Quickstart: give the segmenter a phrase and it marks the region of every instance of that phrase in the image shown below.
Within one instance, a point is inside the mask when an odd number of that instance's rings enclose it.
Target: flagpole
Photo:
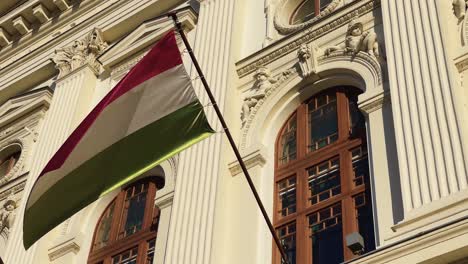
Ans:
[[[226,123],[208,84],[199,64],[187,39],[183,31],[182,26],[175,12],[168,13],[168,17],[171,17],[173,20],[177,30],[181,37],[185,45],[200,78],[203,84],[205,90],[222,125],[224,131],[227,137],[242,170],[250,188],[261,211],[264,219],[267,224],[276,244],[281,254],[283,261],[282,263],[288,264],[289,263],[285,252],[270,220],[263,204],[254,185],[249,173],[237,147],[236,148],[235,142],[228,128]]]

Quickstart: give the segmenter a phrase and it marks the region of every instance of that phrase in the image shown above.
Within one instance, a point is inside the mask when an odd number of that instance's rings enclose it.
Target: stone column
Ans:
[[[224,135],[217,134],[183,152],[180,157],[180,164],[176,180],[175,193],[165,259],[165,263],[180,263],[203,264],[211,263],[212,235],[213,229],[216,186],[219,178],[221,145]],[[200,6],[199,18],[195,34],[194,51],[222,111],[224,111],[224,105],[226,90],[228,86],[229,65],[233,65],[230,56],[233,15],[235,0],[200,0]],[[215,130],[221,130],[214,112],[211,108],[206,108],[208,118]],[[207,97],[199,81],[195,83],[195,89],[202,103],[208,103]],[[197,75],[193,71],[192,76]]]
[[[389,78],[401,181],[406,220],[433,210],[432,206],[435,201],[444,199],[467,189],[466,154],[463,147],[461,113],[457,111],[455,82],[448,59],[443,31],[441,27],[441,18],[438,13],[439,0],[382,0],[382,8]]]
[[[173,199],[173,192],[170,193],[161,197],[157,197],[155,201],[155,205],[159,208],[160,212],[159,221],[159,225],[155,247],[154,260],[153,264],[164,264],[165,262],[166,248],[168,237],[169,232],[168,228],[170,225],[172,209]]]
[[[99,30],[94,30],[83,39],[75,41],[71,46],[56,50],[53,60],[59,70],[59,74],[50,107],[46,114],[33,156],[30,175],[25,189],[23,202],[20,208],[21,215],[23,215],[27,198],[35,180],[46,163],[90,110],[93,95],[97,80],[96,76],[100,70],[100,66],[95,58],[108,46],[102,39]],[[70,231],[70,219],[40,240],[27,251],[20,249],[24,249],[22,239],[22,217],[12,231],[13,235],[5,256],[5,263],[22,263],[26,264],[43,263],[65,256],[69,253],[79,249],[79,245],[70,247],[76,242],[61,241]],[[62,263],[73,263],[69,255]]]
[[[392,117],[392,112],[389,95],[386,91],[368,100],[359,103],[359,107],[366,117],[366,125],[368,145],[369,173],[370,172],[372,200],[374,215],[374,224],[376,232],[377,247],[385,245],[385,239],[393,235],[391,228],[397,222],[403,219],[403,208],[401,196],[401,190],[398,172],[397,154],[395,146],[395,138]]]

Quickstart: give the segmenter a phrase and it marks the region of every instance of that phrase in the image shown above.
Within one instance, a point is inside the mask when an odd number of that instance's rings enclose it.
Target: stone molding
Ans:
[[[266,159],[264,154],[262,153],[261,149],[257,149],[242,157],[243,160],[248,170],[249,169],[258,166],[262,167],[266,163]],[[236,159],[235,161],[229,163],[228,166],[230,172],[233,177],[239,174],[243,173],[243,172],[239,163]]]
[[[320,56],[318,60],[319,65],[324,64],[331,61],[348,61],[365,64],[367,68],[371,70],[376,77],[378,86],[383,84],[383,74],[381,65],[378,59],[374,56],[362,51],[355,54],[349,54],[343,51],[334,51],[328,55]]]
[[[380,0],[370,0],[357,9],[353,9],[344,14],[334,19],[328,23],[318,28],[310,27],[287,37],[271,45],[273,50],[267,49],[270,52],[265,52],[265,54],[255,54],[237,63],[238,66],[237,73],[241,78],[253,72],[258,68],[262,66],[267,65],[275,61],[289,53],[298,49],[301,45],[309,43],[326,34],[348,23],[352,20],[379,7],[380,5]],[[298,38],[294,38],[296,34],[304,34]]]
[[[459,73],[461,73],[467,70],[468,68],[468,53],[463,54],[465,55],[460,56],[453,61],[455,61],[455,65]]]
[[[90,32],[81,40],[75,40],[72,45],[55,50],[55,54],[52,60],[54,61],[56,67],[59,71],[58,79],[63,78],[63,77],[84,65],[88,64],[95,73],[100,73],[101,64],[97,60],[97,58],[109,45],[103,40],[102,33],[100,29],[95,28]]]
[[[75,255],[79,252],[81,247],[80,246],[81,242],[77,237],[73,237],[67,239],[52,247],[48,249],[48,256],[50,261],[53,261],[60,258],[69,253],[74,253]]]
[[[359,109],[368,115],[369,114],[382,108],[386,104],[392,103],[391,102],[390,97],[390,93],[388,91],[377,95],[372,98],[365,101],[359,104]]]
[[[261,99],[259,99],[255,106],[250,109],[249,117],[246,117],[245,123],[243,127],[242,134],[241,145],[241,149],[244,149],[246,146],[246,141],[249,130],[257,112],[258,112],[260,108],[269,97],[285,83],[295,77],[300,76],[296,67],[292,67],[281,73],[275,76],[276,82],[265,94],[265,96]]]

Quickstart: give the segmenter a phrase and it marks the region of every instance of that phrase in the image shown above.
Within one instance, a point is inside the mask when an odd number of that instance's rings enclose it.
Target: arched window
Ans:
[[[326,8],[326,6],[333,0],[303,0],[296,8],[292,15],[290,19],[290,24],[294,25],[303,23],[318,15],[322,10]]]
[[[8,174],[15,165],[19,158],[21,154],[21,148],[19,145],[15,144],[10,146],[3,150],[0,154],[0,177],[2,177]]]
[[[364,118],[357,108],[357,89],[350,87],[336,87],[317,94],[300,105],[284,125],[277,139],[276,146],[275,183],[275,209],[274,219],[275,227],[291,263],[335,264],[351,259],[356,255],[375,249],[372,208],[370,194],[369,173],[366,143]],[[346,245],[346,236],[358,233],[364,240],[364,250],[352,252]],[[279,252],[275,250],[274,262],[280,264]]]
[[[159,210],[154,204],[154,200],[157,188],[157,183],[152,180],[147,179],[137,182],[127,187],[119,193],[113,201],[106,209],[102,215],[96,227],[91,248],[91,252],[88,259],[88,264],[152,264],[153,260],[159,215]]]

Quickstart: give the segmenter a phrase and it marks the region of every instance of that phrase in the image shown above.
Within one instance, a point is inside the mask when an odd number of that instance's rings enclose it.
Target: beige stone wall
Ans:
[[[292,27],[285,22],[290,8],[299,2],[294,0],[204,0],[192,1],[158,0],[82,1],[78,4],[63,0],[31,0],[10,10],[0,20],[0,150],[12,144],[21,144],[23,155],[15,171],[0,181],[0,203],[10,195],[19,201],[16,215],[22,215],[27,193],[42,167],[80,120],[144,54],[152,43],[173,26],[170,20],[159,15],[172,8],[194,7],[181,13],[181,18],[208,81],[212,88],[268,212],[273,213],[274,142],[281,126],[301,102],[321,90],[334,85],[350,85],[360,88],[359,107],[366,116],[371,177],[378,248],[376,253],[359,259],[354,263],[448,263],[466,256],[463,249],[468,246],[466,211],[467,196],[466,152],[468,141],[466,113],[468,100],[468,20],[464,1],[455,0],[455,13],[451,1],[427,0],[334,0],[323,15],[302,25]],[[162,209],[154,263],[271,263],[272,239],[222,132],[218,134],[162,164],[153,172],[166,178],[166,185],[158,194],[154,203]],[[94,229],[99,217],[116,194],[112,193],[97,201],[52,231],[26,252],[22,245],[22,217],[17,217],[11,230],[0,236],[0,255],[8,263],[86,263]],[[375,37],[379,48],[358,50],[354,53],[344,52],[354,48],[346,43],[348,25],[362,22],[364,31]],[[77,64],[61,56],[64,50],[73,48],[73,44],[87,41],[93,32],[98,35],[99,53],[81,53]],[[201,101],[208,105],[208,100],[198,80],[193,82]],[[221,130],[213,111],[207,106],[207,115],[216,130]],[[185,53],[184,62],[194,79],[197,75]],[[261,90],[265,93],[260,101],[249,100]],[[255,79],[258,71],[269,76],[264,80]],[[376,47],[372,41],[363,45]],[[44,86],[52,90],[39,90]]]

